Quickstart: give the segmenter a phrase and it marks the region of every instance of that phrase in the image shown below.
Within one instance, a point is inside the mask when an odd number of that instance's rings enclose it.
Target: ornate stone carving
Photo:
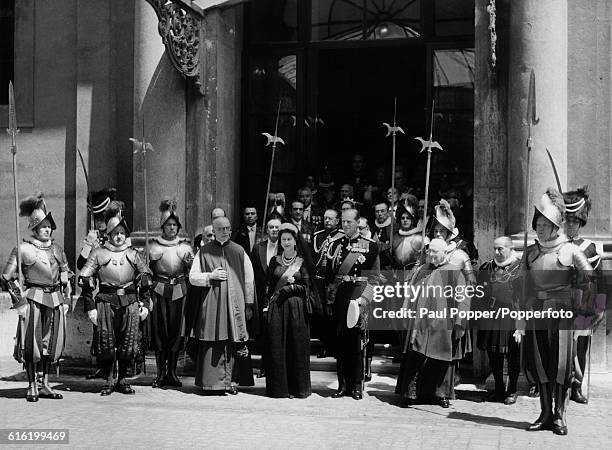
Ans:
[[[193,78],[196,84],[201,85],[200,44],[200,34],[201,18],[186,6],[166,0],[146,0],[155,10],[159,21],[158,30],[173,66],[184,76]]]

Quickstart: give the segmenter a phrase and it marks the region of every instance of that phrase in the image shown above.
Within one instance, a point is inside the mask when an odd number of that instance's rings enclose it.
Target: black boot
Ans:
[[[36,367],[34,363],[27,363],[26,361],[25,366],[26,372],[29,385],[26,395],[26,400],[29,402],[37,402],[39,397],[38,388],[36,377]]]
[[[156,359],[157,375],[152,385],[153,388],[160,388],[164,386],[166,379],[166,354],[162,352],[157,352],[156,350],[155,355]]]
[[[556,383],[556,390],[555,409],[553,421],[553,433],[557,435],[568,435],[568,429],[565,420],[565,414],[567,406],[569,402],[569,388],[563,385]]]
[[[169,352],[168,357],[166,384],[170,386],[177,387],[181,387],[182,383],[178,377],[176,373],[176,369],[178,360],[179,352]]]
[[[553,417],[552,410],[552,383],[544,383],[539,385],[539,393],[541,408],[541,413],[537,420],[526,429],[529,431],[552,430]]]
[[[118,360],[118,380],[115,386],[114,390],[123,394],[130,395],[135,394],[135,390],[127,383],[125,379],[127,375],[127,370],[132,361],[126,360]]]
[[[588,403],[588,399],[582,394],[581,389],[581,383],[575,381],[572,385],[571,391],[571,395],[570,399],[575,402],[578,403],[582,404],[586,404]]]
[[[49,356],[42,356],[42,388],[40,389],[39,396],[40,398],[57,399],[61,399],[63,398],[62,394],[56,392],[49,386],[48,377],[51,367],[51,362]]]

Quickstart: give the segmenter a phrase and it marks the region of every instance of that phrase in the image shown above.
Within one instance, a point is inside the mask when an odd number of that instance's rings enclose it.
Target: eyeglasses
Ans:
[[[212,233],[208,234],[206,234],[206,237],[211,238],[209,237],[214,237],[214,234]]]
[[[229,226],[227,227],[221,227],[215,229],[218,231],[231,231],[231,227]]]

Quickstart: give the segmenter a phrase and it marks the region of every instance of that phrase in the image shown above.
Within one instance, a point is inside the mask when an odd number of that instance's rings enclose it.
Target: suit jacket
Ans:
[[[231,240],[240,245],[241,245],[247,254],[250,255],[251,252],[250,243],[247,226],[243,223],[234,233]],[[255,240],[253,248],[254,248],[256,244],[262,240],[262,230],[260,226],[257,226],[256,229]]]
[[[250,255],[251,260],[254,272],[255,284],[255,288],[259,307],[263,309],[264,303],[263,299],[266,287],[266,275],[268,267],[267,258],[267,247],[268,241],[264,240],[255,245]]]

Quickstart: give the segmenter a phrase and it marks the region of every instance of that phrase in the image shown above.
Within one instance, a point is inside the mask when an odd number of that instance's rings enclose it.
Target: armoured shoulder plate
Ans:
[[[152,261],[158,261],[162,256],[164,252],[164,248],[160,244],[155,241],[153,241],[149,246],[149,259]]]
[[[38,249],[32,244],[28,242],[23,242],[20,246],[20,248],[22,263],[25,266],[31,266],[36,262]]]

